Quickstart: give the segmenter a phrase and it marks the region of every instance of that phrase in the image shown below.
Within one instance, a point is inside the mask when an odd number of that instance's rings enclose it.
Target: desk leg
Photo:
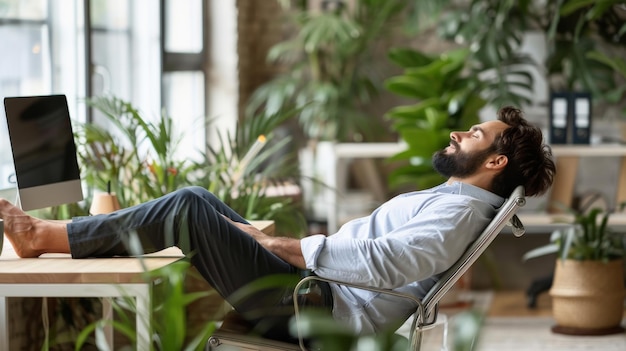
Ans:
[[[150,285],[147,284],[137,287],[136,300],[136,322],[137,344],[137,350],[150,350],[151,332],[150,328],[151,322],[151,303],[150,294],[151,292]]]
[[[8,300],[7,302],[8,297],[2,296],[0,299],[0,350],[10,350],[9,345],[9,329],[8,312],[7,307],[8,309]]]
[[[102,310],[103,320],[111,321],[112,322],[114,318],[113,313],[113,309],[111,301],[112,297],[106,297],[102,299]],[[112,351],[114,348],[114,329],[112,323],[104,325],[104,333],[107,343]]]
[[[616,200],[616,206],[619,210],[620,203],[626,202],[626,157],[622,157],[621,162],[620,170],[618,176],[618,184]]]
[[[9,345],[8,301],[6,296],[17,296],[40,297],[44,296],[53,297],[65,297],[69,296],[84,297],[122,297],[127,296],[136,298],[136,320],[137,350],[150,350],[151,340],[151,289],[152,283],[109,284],[19,284],[0,284],[0,288],[5,296],[0,296],[0,351],[10,350]],[[112,338],[106,341],[112,342]]]
[[[341,173],[339,160],[334,149],[334,144],[330,144],[331,150],[326,150],[324,158],[323,158],[330,166],[328,170],[329,174],[326,179],[327,180],[326,196],[325,198],[328,206],[327,219],[327,231],[329,235],[333,234],[337,231],[339,224],[339,218],[338,214],[339,210],[339,193],[338,185],[340,177],[344,175],[339,173]]]

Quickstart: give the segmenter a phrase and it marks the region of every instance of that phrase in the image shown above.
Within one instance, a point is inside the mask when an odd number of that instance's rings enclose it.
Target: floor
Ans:
[[[578,350],[585,351],[621,351],[626,350],[626,334],[624,333],[607,336],[598,336],[588,337],[556,334],[551,332],[553,321],[551,317],[491,317],[487,319],[479,338],[476,351],[495,351],[510,350],[523,351],[527,350],[540,351],[574,351]]]
[[[506,291],[502,292],[476,292],[465,296],[466,304],[460,308],[442,308],[439,314],[444,316],[448,328],[443,328],[444,323],[440,323],[425,334],[423,351],[455,351],[454,342],[459,325],[467,325],[467,311],[474,310],[487,317],[480,327],[478,337],[472,350],[479,351],[501,351],[505,350],[524,351],[574,351],[578,350],[593,351],[621,351],[626,350],[626,333],[615,334],[607,336],[572,336],[553,333],[551,329],[554,324],[551,314],[550,298],[546,293],[540,296],[536,309],[527,309],[524,293],[520,291]],[[440,346],[444,337],[447,341],[447,348]],[[407,332],[410,328],[404,325],[399,332]],[[626,314],[622,326],[626,326]]]

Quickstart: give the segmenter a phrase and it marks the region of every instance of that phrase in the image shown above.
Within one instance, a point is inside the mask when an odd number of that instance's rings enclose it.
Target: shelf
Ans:
[[[572,215],[564,214],[555,214],[527,212],[522,211],[517,214],[529,234],[536,233],[550,233],[555,230],[564,228],[572,225],[574,218]],[[626,213],[615,213],[609,216],[608,225],[612,230],[619,232],[626,232]]]
[[[551,145],[552,152],[556,160],[558,170],[550,195],[549,203],[559,203],[571,206],[579,161],[580,157],[618,157],[617,162],[621,162],[620,174],[616,190],[616,204],[626,200],[626,145],[618,144],[596,144],[592,145]],[[346,190],[344,185],[347,174],[347,165],[350,159],[369,158],[386,158],[406,150],[406,143],[400,142],[362,143],[337,143],[332,145],[328,157],[332,162],[329,178],[331,187],[336,187],[335,191],[329,189],[327,219],[329,231],[336,231],[340,222],[338,215],[338,194],[343,194]],[[552,219],[548,214],[532,216],[526,221],[529,228],[540,230],[548,228],[548,232],[552,231],[556,224],[549,223]],[[617,219],[613,219],[617,223],[623,223],[626,229],[626,214],[622,222]]]
[[[402,142],[393,142],[395,143],[383,142],[377,143],[338,143],[334,145],[334,151],[336,156],[342,158],[370,158],[389,157],[406,149],[406,144]],[[554,156],[579,156],[583,157],[592,156],[605,156],[609,157],[626,156],[626,146],[621,144],[595,144],[593,145],[550,145]]]
[[[611,157],[626,156],[626,146],[619,144],[599,144],[595,145],[551,145],[552,151],[554,156],[574,156],[587,157],[591,156],[602,157]]]
[[[406,144],[400,142],[394,143],[339,143],[334,145],[334,151],[337,158],[374,158],[389,157],[406,149]]]

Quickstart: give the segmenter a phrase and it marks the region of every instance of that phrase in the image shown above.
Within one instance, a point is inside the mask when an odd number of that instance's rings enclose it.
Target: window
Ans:
[[[91,0],[89,9],[90,13],[91,49],[91,88],[90,95],[95,96],[116,94],[119,98],[128,99],[132,97],[132,69],[131,65],[132,53],[132,31],[130,25],[130,7],[129,0]]]
[[[84,97],[110,94],[132,102],[142,113],[146,119],[158,118],[163,107],[187,136],[181,150],[194,150],[204,147],[204,119],[206,115],[206,83],[207,79],[205,55],[207,22],[206,0],[96,0],[78,1],[56,0],[0,0],[0,47],[7,48],[0,57],[0,97],[26,95],[67,94],[71,117],[78,121],[104,122],[93,111],[89,111],[83,102]],[[0,118],[0,189],[14,188],[14,172],[3,108]]]
[[[205,134],[204,129],[206,110],[206,92],[205,85],[207,73],[205,69],[206,65],[204,25],[205,21],[205,7],[206,1],[196,0],[164,0],[163,59],[163,105],[171,117],[176,120],[176,127],[187,127],[176,132],[184,133],[185,137],[179,146],[179,152],[191,153],[195,150],[203,150],[205,143]]]
[[[32,95],[48,93],[51,85],[51,58],[50,39],[52,34],[51,25],[48,19],[48,2],[44,0],[36,0],[22,1],[14,0],[8,1],[0,1],[0,47],[4,48],[4,53],[0,57],[0,93],[2,97],[23,95],[28,94]],[[8,188],[14,186],[14,175],[13,164],[6,122],[3,108],[2,117],[0,123],[0,188]]]

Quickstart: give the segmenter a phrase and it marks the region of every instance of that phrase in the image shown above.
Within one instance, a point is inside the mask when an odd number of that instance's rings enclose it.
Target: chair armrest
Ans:
[[[293,292],[294,313],[296,320],[296,325],[298,326],[300,322],[300,309],[298,296],[300,291],[304,285],[312,281],[320,281],[328,283],[334,283],[340,285],[371,291],[398,297],[408,299],[416,303],[417,307],[413,315],[414,316],[410,331],[409,340],[413,343],[413,337],[419,320],[419,327],[424,326],[424,307],[421,300],[412,295],[397,292],[392,290],[354,284],[320,277],[318,276],[312,275],[302,278],[296,285]],[[304,339],[300,332],[299,327],[297,327],[299,344],[302,351],[307,351],[306,347],[304,344]]]

